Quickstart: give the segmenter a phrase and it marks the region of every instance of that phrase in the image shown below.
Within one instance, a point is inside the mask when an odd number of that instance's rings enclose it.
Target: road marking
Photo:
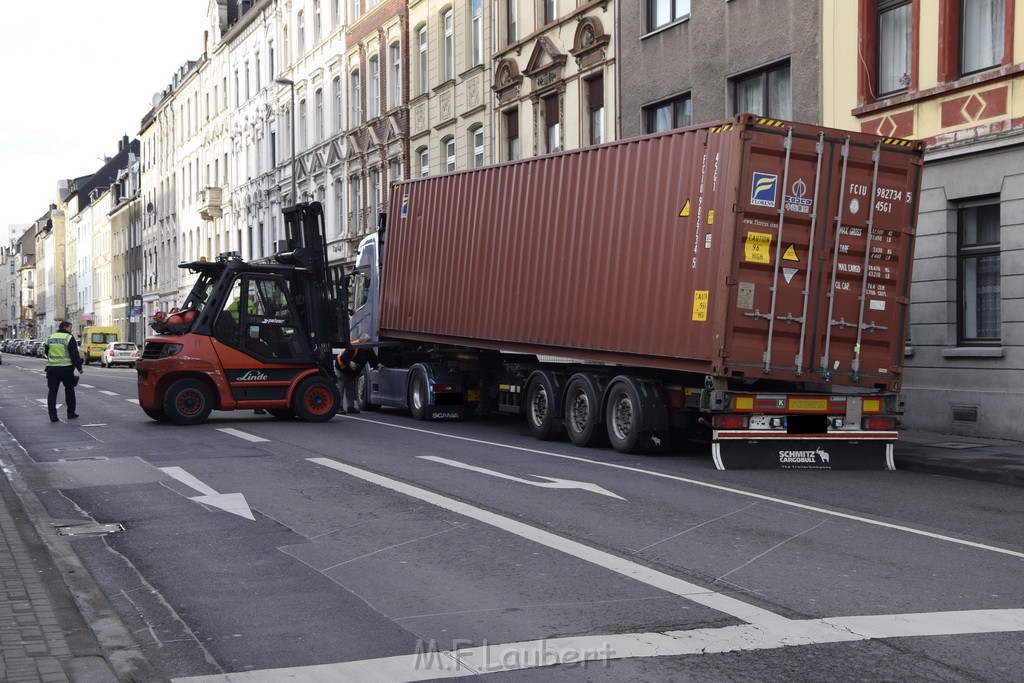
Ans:
[[[78,386],[82,388],[86,388],[90,389],[95,388],[94,385],[84,384],[80,383]]]
[[[422,459],[432,461],[480,473],[541,488],[558,489],[581,489],[623,500],[625,499],[595,484],[531,474],[531,476],[547,480],[542,482],[533,481],[491,470],[436,456],[416,456]]]
[[[330,664],[242,672],[171,679],[175,683],[271,683],[300,680],[314,682],[361,680],[384,680],[396,682],[432,680],[556,666],[639,658],[712,654],[758,651],[805,645],[855,642],[879,639],[1024,631],[1024,609],[1009,609],[847,617],[807,620],[787,620],[786,624],[745,625],[677,631],[581,636],[497,644],[443,651],[430,648],[431,643],[412,654]]]
[[[106,390],[100,390],[99,394],[100,393],[111,396],[116,396],[120,395],[118,393]]]
[[[251,442],[268,442],[269,440],[243,431],[231,428],[219,428],[216,430]]]
[[[609,553],[454,499],[327,458],[309,458],[310,462],[321,465],[468,517],[654,587],[748,622],[769,623],[787,620],[769,611]]]
[[[219,494],[211,487],[201,481],[180,467],[167,467],[158,469],[180,482],[205,495],[188,498],[193,501],[223,510],[250,520],[256,521],[242,493],[224,494]]]
[[[575,461],[676,481],[796,508],[862,523],[989,551],[1024,559],[1024,553],[994,546],[979,543],[913,528],[840,512],[711,483],[664,473],[649,471],[641,468],[605,462],[574,456],[448,434],[358,417],[351,418],[366,421],[378,425],[422,433],[446,438]]]
[[[135,398],[128,398],[127,401],[135,404],[139,404],[139,400]]]

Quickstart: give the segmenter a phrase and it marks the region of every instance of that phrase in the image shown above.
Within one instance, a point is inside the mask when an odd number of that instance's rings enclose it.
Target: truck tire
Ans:
[[[292,401],[292,410],[299,419],[305,422],[326,422],[333,418],[339,410],[341,402],[340,394],[336,385],[322,377],[314,376],[303,380],[296,389]]]
[[[528,429],[535,438],[542,440],[551,440],[556,438],[560,435],[562,428],[558,397],[553,379],[546,373],[538,373],[527,389],[526,400],[523,407],[526,417]]]
[[[163,401],[163,407],[169,421],[181,425],[193,425],[202,423],[207,419],[212,409],[212,398],[210,390],[203,381],[193,378],[179,379],[171,384],[165,393]]]
[[[381,406],[370,401],[369,394],[370,382],[369,369],[365,369],[359,376],[356,381],[356,405],[360,410],[369,411],[376,411],[380,410]]]
[[[412,372],[409,388],[409,408],[413,418],[421,421],[426,419],[428,411],[428,403],[429,399],[426,374],[420,367]]]
[[[571,378],[565,391],[564,402],[564,425],[570,441],[579,447],[590,447],[605,443],[606,433],[601,422],[600,391],[592,376],[577,373]]]
[[[169,420],[167,415],[165,411],[161,409],[149,408],[143,408],[143,412],[149,417],[154,420],[160,422],[168,422]]]
[[[615,450],[621,453],[638,453],[641,449],[641,433],[640,429],[642,424],[641,405],[636,387],[629,381],[617,381],[608,389],[605,413],[605,422],[610,443]]]

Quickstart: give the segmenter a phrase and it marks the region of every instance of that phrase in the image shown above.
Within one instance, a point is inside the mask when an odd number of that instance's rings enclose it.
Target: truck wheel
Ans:
[[[425,373],[422,369],[416,369],[413,373],[410,383],[409,396],[409,408],[413,418],[417,420],[425,420],[427,416],[428,401],[427,380]]]
[[[381,406],[371,402],[369,396],[370,382],[369,371],[365,370],[356,378],[356,405],[360,410],[371,411],[375,411],[380,410]]]
[[[620,381],[615,383],[608,391],[605,415],[605,422],[609,439],[613,448],[620,453],[635,453],[640,450],[641,438],[640,428],[641,424],[640,403],[635,387],[630,383]]]
[[[585,447],[600,445],[605,440],[605,432],[600,422],[601,412],[599,391],[592,377],[584,375],[577,375],[570,379],[566,389],[564,403],[564,420],[565,428],[571,442],[578,446]]]
[[[163,407],[169,421],[181,425],[190,425],[199,424],[205,421],[212,410],[212,399],[210,390],[205,383],[198,379],[186,378],[172,383],[164,395]]]
[[[557,402],[557,395],[551,378],[545,374],[538,374],[527,390],[526,402],[524,407],[528,429],[535,438],[542,440],[550,440],[555,438],[561,433],[561,424]]]
[[[161,409],[147,408],[143,408],[144,413],[149,417],[154,420],[160,422],[168,422],[169,420],[167,415],[165,411]]]
[[[306,422],[327,422],[335,416],[340,406],[341,400],[340,394],[335,384],[321,377],[316,376],[305,379],[301,382],[295,392],[292,403],[292,410],[299,419]]]

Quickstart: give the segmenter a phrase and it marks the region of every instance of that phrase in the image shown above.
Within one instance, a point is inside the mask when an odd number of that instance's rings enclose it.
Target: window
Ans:
[[[350,192],[350,210],[349,233],[353,235],[359,234],[361,230],[362,200],[361,185],[359,177],[354,177],[349,180]]]
[[[454,78],[454,48],[453,25],[453,12],[449,9],[443,16],[444,38],[444,80],[447,81]]]
[[[336,28],[340,21],[340,0],[332,0],[331,5],[331,27]]]
[[[445,161],[445,171],[447,172],[454,171],[456,167],[456,147],[454,138],[448,138],[442,141],[442,157]]]
[[[1000,239],[1000,207],[998,201],[965,203],[958,210],[958,341],[962,344],[998,344],[1001,338]]]
[[[268,68],[269,72],[268,81],[272,81],[276,77],[274,44],[269,40],[267,49],[268,61]]]
[[[313,46],[319,43],[322,37],[322,23],[321,4],[321,0],[315,0],[314,5],[314,16],[313,39]]]
[[[482,13],[482,0],[472,0],[471,5],[471,18],[472,60],[471,65],[476,66],[483,63],[483,36]]]
[[[395,158],[390,161],[390,182],[396,182],[402,179],[401,162],[400,158]]]
[[[987,69],[1001,64],[1004,52],[1005,14],[1004,0],[961,0],[960,14],[961,50],[960,73],[964,75]]]
[[[417,152],[420,168],[420,176],[425,177],[429,175],[429,160],[427,148],[423,147]]]
[[[349,21],[352,22],[356,20],[360,17],[360,0],[349,0]]]
[[[401,54],[400,43],[396,41],[390,45],[389,50],[389,108],[395,108],[401,104]]]
[[[558,95],[554,95],[543,99],[543,109],[545,134],[546,152],[549,153],[560,151],[561,147],[560,132],[560,119],[559,114],[560,104]]]
[[[380,207],[379,199],[381,186],[380,179],[380,172],[376,167],[370,170],[369,179],[369,198],[370,220],[376,225],[378,219],[378,215]]]
[[[518,0],[506,0],[506,39],[508,44],[515,43],[518,39]]]
[[[647,30],[651,31],[684,19],[690,15],[690,0],[647,0]]]
[[[234,73],[234,86],[236,98],[235,99],[235,103],[236,107],[240,106],[241,102],[241,89],[240,84],[239,73],[237,68]],[[182,113],[180,118],[184,121],[184,114]]]
[[[557,12],[557,0],[544,0],[544,24],[550,23],[556,20],[558,15]]]
[[[343,129],[343,110],[342,103],[341,80],[339,75],[332,80],[332,89],[334,104],[335,126],[334,133],[340,133]]]
[[[587,99],[589,144],[593,145],[604,142],[604,85],[603,76],[599,76],[584,81]]]
[[[308,132],[307,109],[307,104],[305,99],[299,100],[299,117],[300,121],[299,134],[299,139],[297,145],[298,149],[306,149],[308,145]]]
[[[317,89],[315,95],[316,117],[316,136],[315,143],[324,140],[324,106],[323,89]]]
[[[304,13],[301,9],[297,14],[297,39],[296,44],[297,52],[297,56],[301,57],[305,52],[305,22]]]
[[[422,95],[428,93],[428,73],[427,30],[425,26],[420,28],[418,36],[419,53],[418,74],[418,93]]]
[[[369,79],[367,85],[368,117],[369,119],[380,115],[380,80],[379,57],[375,55],[369,59],[368,63]]]
[[[515,160],[520,158],[519,141],[519,113],[517,108],[505,112],[503,116],[504,120],[505,136],[505,152],[507,160]]]
[[[360,74],[358,69],[352,72],[350,76],[350,85],[351,89],[350,96],[350,123],[353,127],[361,123],[360,113],[361,91]]]
[[[690,125],[692,121],[692,97],[688,94],[676,98],[658,103],[644,108],[644,132],[649,133],[659,132]]]
[[[284,62],[282,63],[286,66],[291,63],[291,58],[289,40],[289,30],[287,25],[282,26],[282,51]]]
[[[484,140],[483,127],[479,126],[470,131],[470,142],[473,153],[473,167],[479,167],[483,166],[485,162],[484,157]]]
[[[779,119],[791,119],[790,86],[790,67],[787,63],[734,79],[734,113],[747,113]]]
[[[910,85],[911,19],[911,2],[904,0],[879,0],[877,7],[878,17],[877,22],[878,30],[877,43],[877,88],[879,96],[904,90]]]
[[[339,179],[334,183],[335,191],[335,200],[337,220],[335,227],[335,235],[341,235],[344,231],[345,222],[344,217],[344,198],[345,192],[343,180]]]

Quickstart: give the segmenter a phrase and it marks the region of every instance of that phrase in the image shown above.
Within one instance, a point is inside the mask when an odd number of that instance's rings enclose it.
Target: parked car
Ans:
[[[100,363],[102,367],[110,367],[114,365],[122,364],[130,367],[134,367],[135,363],[141,356],[140,350],[136,344],[131,342],[109,342],[100,354]]]
[[[28,354],[40,358],[46,358],[45,347],[45,341],[37,340],[32,346]]]
[[[39,340],[35,339],[25,340],[18,348],[18,353],[21,355],[28,356],[33,355],[32,353],[34,346]]]

